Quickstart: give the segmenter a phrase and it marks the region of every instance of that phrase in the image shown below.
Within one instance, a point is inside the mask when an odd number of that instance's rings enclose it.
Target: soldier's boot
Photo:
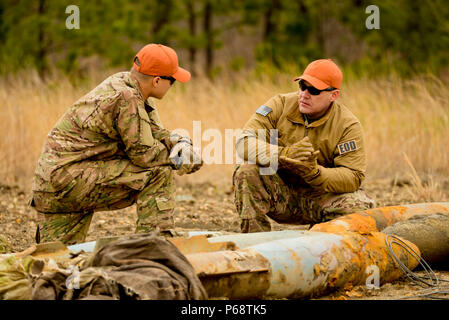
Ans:
[[[93,215],[93,212],[77,213],[43,213],[36,211],[38,224],[35,236],[36,243],[56,241],[58,240],[67,245],[84,242],[86,238]]]
[[[241,232],[243,233],[247,233],[264,232],[271,231],[271,225],[270,221],[265,217],[267,216],[263,216],[256,219],[242,219],[241,222]]]
[[[268,216],[272,216],[274,211],[288,211],[288,198],[290,195],[288,188],[282,180],[277,174],[269,175],[260,175],[259,168],[257,165],[249,164],[244,164],[237,167],[233,176],[233,182],[235,194],[234,200],[237,212],[242,220],[241,225],[241,232],[244,233],[254,232],[271,231],[271,224]]]
[[[173,214],[175,206],[175,188],[173,170],[168,167],[161,166],[157,169],[153,170],[153,173],[148,183],[142,191],[137,196],[136,202],[138,218],[136,222],[136,233],[145,233],[159,230],[162,235],[170,235],[170,229],[174,229],[174,221]]]

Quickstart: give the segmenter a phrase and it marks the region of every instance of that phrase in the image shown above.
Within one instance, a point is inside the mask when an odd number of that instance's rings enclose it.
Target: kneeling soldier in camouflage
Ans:
[[[242,220],[241,227],[242,232],[271,231],[271,226],[267,216],[278,222],[285,222],[303,224],[313,224],[331,219],[344,214],[375,207],[375,203],[360,187],[365,175],[366,159],[362,127],[358,119],[344,106],[336,101],[339,95],[342,78],[342,73],[336,64],[330,59],[313,61],[295,81],[299,81],[299,91],[275,96],[257,109],[255,113],[245,125],[243,133],[237,143],[237,151],[240,157],[249,162],[238,166],[233,176],[236,208]],[[263,172],[269,165],[272,169],[274,163],[279,167]]]
[[[175,81],[188,82],[191,73],[179,67],[177,55],[173,49],[159,44],[149,44],[141,49],[134,58],[133,68],[128,72],[122,72],[112,75],[69,108],[48,135],[38,162],[33,185],[33,198],[31,204],[38,212],[37,242],[58,240],[71,244],[84,241],[94,212],[124,208],[136,203],[138,216],[136,232],[149,232],[157,228],[163,233],[173,228],[174,192],[175,192],[173,170],[177,170],[178,174],[191,173],[199,169],[203,163],[200,156],[193,151],[190,139],[177,135],[163,128],[153,101],[151,97],[161,99]]]

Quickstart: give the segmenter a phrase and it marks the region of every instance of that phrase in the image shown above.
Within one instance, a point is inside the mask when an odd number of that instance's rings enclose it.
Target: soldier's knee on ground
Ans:
[[[327,221],[334,219],[340,216],[350,214],[356,212],[370,209],[376,207],[376,201],[365,193],[363,190],[358,190],[353,193],[344,194],[334,198],[333,200],[327,202],[323,207],[323,211],[322,220]]]
[[[86,238],[93,215],[93,212],[79,213],[45,213],[37,212],[37,226],[35,236],[36,243],[50,242],[55,241],[60,241],[68,245],[84,242]]]

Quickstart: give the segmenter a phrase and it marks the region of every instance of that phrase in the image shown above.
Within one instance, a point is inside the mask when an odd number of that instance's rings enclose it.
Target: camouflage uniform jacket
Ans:
[[[366,164],[366,157],[364,145],[364,136],[361,123],[351,111],[343,105],[335,101],[322,117],[310,123],[306,123],[303,116],[299,111],[297,91],[290,93],[277,95],[268,100],[264,105],[260,106],[245,125],[241,139],[254,135],[257,130],[265,129],[266,137],[259,137],[269,143],[273,143],[268,130],[273,129],[278,129],[278,146],[279,152],[286,146],[291,145],[308,135],[315,150],[320,150],[318,157],[318,162],[320,174],[311,181],[301,182],[304,187],[311,186],[326,192],[339,193],[354,192],[359,188],[365,176]]]
[[[33,191],[57,192],[66,186],[85,169],[86,161],[108,161],[108,176],[120,176],[128,163],[122,159],[128,159],[134,164],[140,167],[145,168],[155,161],[166,159],[168,155],[167,147],[159,140],[168,136],[170,132],[163,128],[152,99],[144,100],[137,80],[133,78],[129,72],[120,72],[107,78],[99,85],[72,105],[60,119],[48,135],[36,168],[33,185]]]

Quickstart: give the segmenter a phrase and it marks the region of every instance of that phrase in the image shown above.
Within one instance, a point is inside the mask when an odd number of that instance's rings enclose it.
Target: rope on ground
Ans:
[[[427,262],[414,250],[402,240],[398,237],[393,235],[387,235],[385,239],[386,243],[393,258],[398,264],[401,269],[411,281],[425,289],[420,290],[414,295],[401,297],[398,299],[408,299],[418,297],[424,297],[432,299],[449,300],[449,297],[437,296],[442,295],[449,294],[449,286],[442,286],[439,282],[449,282],[448,280],[438,278]],[[416,259],[423,268],[426,274],[425,276],[421,276],[409,269],[396,255],[392,247],[393,244],[400,246]]]

